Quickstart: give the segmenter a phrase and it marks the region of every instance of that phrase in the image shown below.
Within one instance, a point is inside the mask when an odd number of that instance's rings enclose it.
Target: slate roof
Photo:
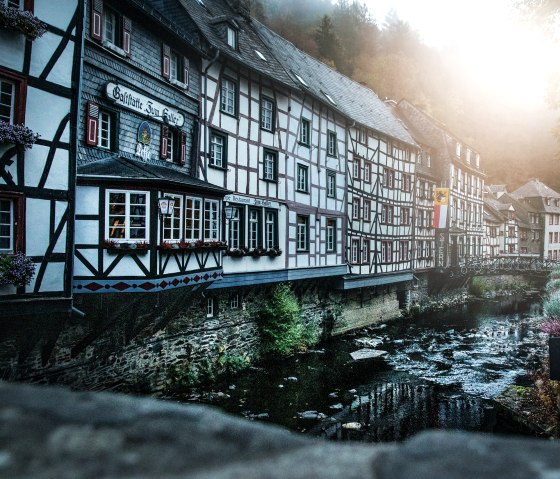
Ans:
[[[284,68],[276,59],[265,43],[261,40],[252,27],[251,21],[233,10],[225,0],[204,0],[203,5],[196,0],[177,0],[192,19],[202,34],[212,47],[220,51],[220,56],[229,58],[252,70],[259,72],[264,76],[293,88],[297,87],[294,81],[286,72]],[[225,24],[228,20],[235,23],[239,26],[238,33],[238,50],[234,50],[227,44],[225,34]],[[255,52],[256,49],[263,54],[267,61],[262,60]]]
[[[521,198],[533,198],[537,197],[552,198],[560,198],[560,194],[549,187],[537,179],[533,179],[528,182],[511,193],[513,196]]]
[[[297,83],[300,89],[311,94],[336,111],[366,127],[392,137],[410,145],[417,146],[413,138],[402,123],[393,113],[390,107],[386,104],[370,89],[341,74],[308,54],[300,50],[287,40],[272,31],[258,21],[253,20],[253,25],[260,36],[267,44]],[[307,84],[305,86],[297,79],[296,74]]]
[[[195,178],[185,172],[163,164],[158,164],[154,162],[146,162],[122,156],[114,156],[80,166],[77,169],[78,178],[82,179],[93,178],[100,180],[102,179],[114,181],[141,181],[143,185],[148,186],[152,183],[155,184],[166,184],[182,190],[195,190],[213,193],[220,196],[230,193],[230,191]]]

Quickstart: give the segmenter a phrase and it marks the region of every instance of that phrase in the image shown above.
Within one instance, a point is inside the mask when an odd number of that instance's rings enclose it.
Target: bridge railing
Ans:
[[[462,259],[457,266],[448,269],[451,276],[484,275],[503,273],[518,272],[528,273],[533,272],[545,272],[560,267],[560,260],[542,259],[541,258],[517,256],[508,256],[506,257],[496,257],[488,258],[474,257]]]

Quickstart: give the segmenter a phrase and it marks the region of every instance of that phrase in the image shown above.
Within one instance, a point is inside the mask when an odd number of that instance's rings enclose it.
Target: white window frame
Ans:
[[[371,183],[371,179],[372,163],[368,161],[365,161],[364,164],[364,178],[363,178],[365,183]]]
[[[118,23],[119,17],[117,13],[113,10],[105,7],[103,13],[103,35],[102,37],[104,41],[109,43],[112,45],[120,47],[117,42],[118,36],[118,30],[119,26]],[[108,32],[108,24],[111,21],[112,32]]]
[[[353,160],[353,179],[360,179],[361,160],[358,158],[354,157]]]
[[[311,121],[305,118],[301,118],[300,123],[300,137],[299,142],[304,145],[307,146],[311,145],[310,144],[311,134]]]
[[[215,200],[205,199],[204,202],[204,241],[218,241],[220,237],[220,228],[219,213],[220,209],[219,204],[219,200]]]
[[[242,236],[241,225],[241,215],[243,210],[242,207],[231,207],[234,208],[234,213],[233,218],[227,221],[228,225],[228,247],[231,249],[237,249],[241,247]]]
[[[237,50],[238,48],[238,32],[235,28],[230,25],[227,25],[227,43],[232,49]]]
[[[360,251],[360,240],[355,238],[353,238],[351,242],[351,261],[354,265],[359,263]]]
[[[337,224],[337,220],[332,218],[328,218],[326,224],[326,248],[327,252],[336,252],[336,240]]]
[[[4,78],[0,78],[0,102],[5,95],[9,95],[9,103],[1,103],[0,105],[5,108],[7,107],[9,110],[9,115],[0,117],[0,120],[6,121],[11,124],[15,123],[14,122],[15,107],[16,93],[16,86],[15,82]],[[9,85],[11,92],[4,91],[5,85]]]
[[[337,135],[335,131],[328,130],[327,135],[327,155],[330,156],[336,156],[337,154]]]
[[[332,170],[327,170],[326,173],[326,184],[327,182],[326,189],[327,197],[334,198],[336,198],[336,172]]]
[[[199,240],[202,238],[203,222],[203,214],[202,210],[203,202],[202,198],[199,197],[185,196],[184,219],[184,229],[185,239],[191,241]],[[186,223],[191,223],[190,226]]]
[[[362,264],[367,263],[369,263],[370,259],[370,243],[369,239],[365,238],[362,239],[361,252],[361,262]]]
[[[381,262],[386,264],[392,262],[392,248],[393,250],[392,242],[388,240],[384,240],[382,241],[381,242]]]
[[[23,10],[24,8],[24,0],[1,0],[1,2],[4,6],[14,8],[18,8],[16,9]],[[12,4],[17,3],[17,6],[16,6]]]
[[[352,219],[354,220],[358,220],[360,219],[360,215],[361,199],[358,197],[354,197],[352,200]]]
[[[261,221],[261,210],[259,209],[250,208],[248,211],[247,224],[248,222],[248,234],[247,243],[249,249],[257,249],[259,246],[259,237]]]
[[[296,188],[298,192],[309,193],[309,170],[308,166],[298,163],[296,167],[297,171],[296,182]]]
[[[228,78],[222,78],[221,83],[221,92],[220,107],[221,111],[229,115],[236,116],[236,104],[237,84],[232,80]]]
[[[219,168],[225,168],[226,156],[226,150],[227,136],[211,131],[209,140],[210,144],[209,165]]]
[[[264,239],[264,246],[266,249],[275,248],[277,247],[277,215],[276,211],[265,210]]]
[[[113,146],[112,141],[112,131],[114,127],[113,122],[113,115],[109,112],[105,110],[99,109],[98,132],[98,136],[97,147],[108,150],[112,150]]]
[[[309,250],[309,216],[301,215],[297,215],[296,222],[296,251],[300,252],[304,252]]]
[[[110,189],[106,191],[105,225],[105,239],[119,242],[128,241],[148,241],[150,233],[149,229],[150,207],[149,203],[150,195],[148,191],[134,190],[122,190]],[[137,228],[131,228],[131,216],[141,216],[139,215],[131,215],[131,210],[130,195],[145,195],[145,201],[144,205],[138,204],[140,206],[144,206],[145,210],[144,219],[145,217],[145,225],[143,228],[145,232],[144,237],[138,237],[132,238],[129,230]],[[110,198],[111,194],[125,194],[125,211],[124,215],[110,215]],[[110,237],[110,231],[112,227],[110,223],[110,216],[124,216],[124,238]]]
[[[261,129],[272,132],[274,129],[274,101],[267,97],[263,96],[261,99],[261,121],[260,123]]]
[[[239,303],[240,305],[239,298],[239,294],[234,294],[230,299],[230,309],[239,309]]]
[[[0,252],[14,252],[15,238],[14,218],[15,212],[15,204],[14,200],[10,198],[0,197],[0,202],[7,202],[9,208],[0,210],[0,227],[8,227],[8,235],[4,235],[0,236],[2,240],[8,239],[8,248],[3,248],[0,243]],[[2,216],[7,214],[8,218],[7,222],[2,222]]]
[[[183,197],[178,195],[164,194],[163,196],[175,199],[173,209],[170,215],[163,217],[163,228],[162,237],[163,241],[178,242],[183,238],[184,227],[183,224]]]
[[[207,297],[206,312],[206,316],[207,318],[211,318],[214,317],[215,312],[214,303],[214,298],[210,297],[208,299]]]
[[[276,181],[276,173],[277,155],[274,151],[265,150],[263,154],[263,179],[267,181]]]
[[[371,201],[367,199],[364,199],[362,209],[363,220],[367,222],[369,222],[371,218]]]

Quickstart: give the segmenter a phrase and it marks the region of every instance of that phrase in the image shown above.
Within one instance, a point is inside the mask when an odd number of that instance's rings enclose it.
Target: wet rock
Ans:
[[[285,381],[290,382],[297,382],[298,380],[298,378],[293,376],[288,377],[284,378]]]
[[[350,353],[352,359],[356,360],[373,359],[382,357],[388,354],[387,351],[371,349],[372,348],[364,348]]]
[[[354,343],[358,345],[367,347],[371,348],[375,348],[382,344],[383,340],[380,338],[373,338],[363,337],[365,338],[360,338],[355,340]]]
[[[355,389],[351,389],[347,391],[349,394],[356,394],[357,392],[357,390]]]
[[[331,404],[330,409],[337,410],[342,410],[344,407],[342,403],[338,403],[336,404],[332,405]]]
[[[300,419],[311,420],[321,420],[326,418],[327,416],[324,414],[317,411],[306,411],[302,412],[298,412],[298,416]]]
[[[346,423],[342,424],[342,428],[348,430],[361,430],[362,426],[360,423],[356,422],[348,422],[350,423]]]
[[[338,393],[337,392],[334,392],[330,393],[328,397],[331,398],[336,398],[338,397]]]

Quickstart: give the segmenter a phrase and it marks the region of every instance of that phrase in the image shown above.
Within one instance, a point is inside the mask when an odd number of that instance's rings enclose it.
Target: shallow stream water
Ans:
[[[212,402],[226,410],[252,419],[272,422],[298,431],[333,439],[371,441],[400,441],[426,428],[443,428],[495,432],[503,432],[491,400],[511,384],[527,384],[527,371],[533,369],[544,352],[545,338],[537,330],[538,320],[533,318],[540,311],[540,297],[525,299],[515,298],[499,301],[478,301],[443,312],[426,314],[413,320],[399,319],[387,324],[363,329],[340,338],[335,338],[317,350],[286,360],[251,369],[238,377],[217,394],[203,396],[197,400]],[[349,353],[371,347],[386,351],[384,358],[353,360]]]

